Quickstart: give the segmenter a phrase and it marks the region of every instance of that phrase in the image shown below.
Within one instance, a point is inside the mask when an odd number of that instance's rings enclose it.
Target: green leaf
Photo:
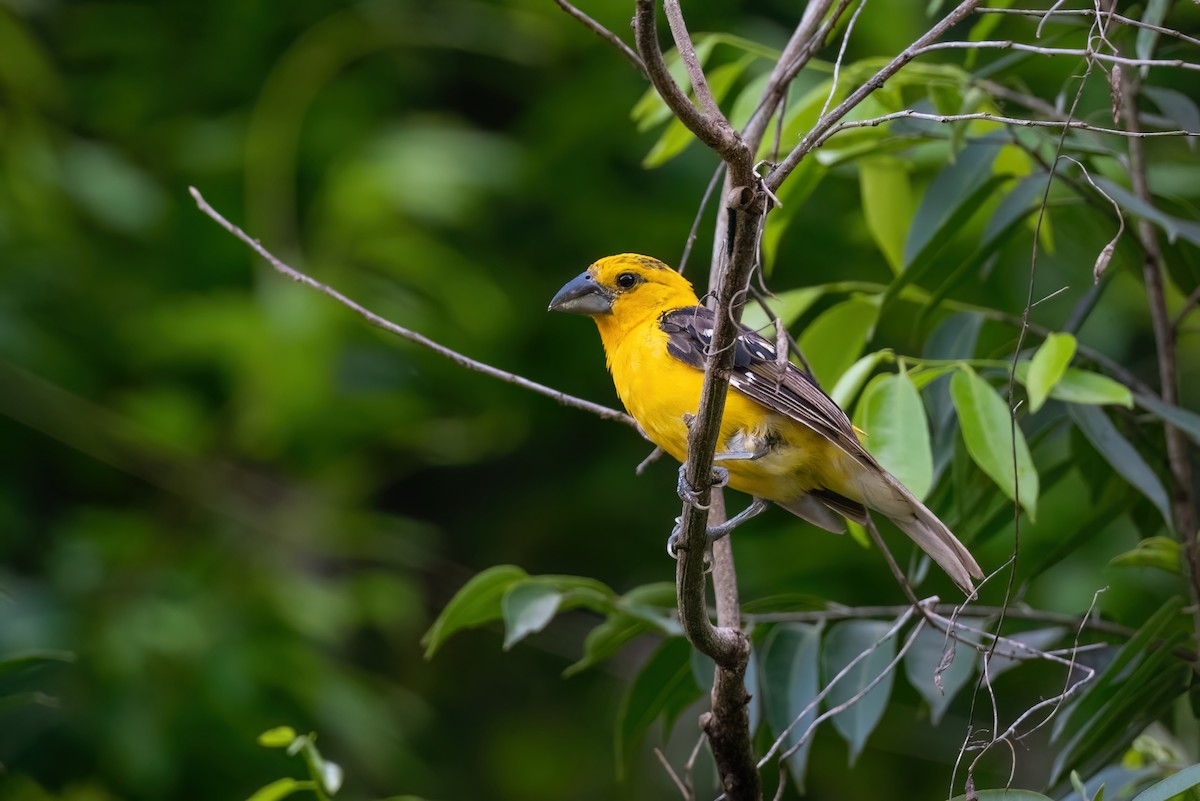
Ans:
[[[502,565],[487,569],[474,577],[457,592],[420,641],[426,648],[425,659],[430,659],[448,638],[461,629],[474,627],[502,617],[501,601],[507,591],[516,583],[529,577],[525,570],[512,565]]]
[[[1057,741],[1067,732],[1071,735],[1060,748],[1052,768],[1051,784],[1068,769],[1078,767],[1085,776],[1113,757],[1149,722],[1185,691],[1191,670],[1189,665],[1177,659],[1171,651],[1186,638],[1182,598],[1174,597],[1165,602],[1117,651],[1111,660],[1086,688],[1084,692],[1055,720],[1050,738]]]
[[[515,584],[504,594],[501,605],[506,628],[506,635],[502,649],[507,650],[530,634],[540,631],[552,620],[563,598],[563,594],[554,587],[548,584],[528,582]]]
[[[928,422],[920,394],[906,372],[878,376],[868,384],[856,408],[855,424],[866,433],[865,446],[884,468],[894,475],[918,498],[923,499],[931,489],[933,477],[933,463]]]
[[[866,381],[880,361],[891,355],[889,351],[884,350],[867,354],[859,359],[843,373],[831,391],[830,396],[838,406],[844,409],[848,409]]]
[[[1152,222],[1159,226],[1167,235],[1169,242],[1174,243],[1178,237],[1200,247],[1200,223],[1172,216],[1163,212],[1119,185],[1103,177],[1096,177],[1096,183],[1104,193],[1125,210]]]
[[[562,676],[566,678],[575,675],[613,655],[629,642],[641,634],[655,630],[651,625],[640,619],[627,614],[619,613],[611,616],[592,629],[584,640],[584,656],[564,670]]]
[[[694,134],[677,118],[672,118],[665,131],[643,160],[643,167],[650,168],[660,166],[685,150],[695,139]],[[710,91],[715,101],[720,102],[752,61],[755,57],[747,55],[737,61],[721,65],[708,72],[707,77]]]
[[[261,788],[246,801],[278,801],[289,796],[298,791],[313,790],[315,786],[314,782],[297,780],[292,778],[281,778]]]
[[[1052,333],[1046,338],[1033,357],[1025,383],[1028,390],[1031,412],[1037,412],[1043,406],[1051,390],[1063,376],[1076,350],[1076,341],[1073,335],[1066,333]]]
[[[691,647],[682,637],[667,639],[651,656],[622,700],[617,715],[616,739],[620,770],[626,764],[641,737],[651,724],[661,716],[668,731],[676,718],[701,692],[694,679],[691,666]]]
[[[1077,368],[1067,367],[1057,382],[1049,388],[1049,397],[1069,403],[1099,405],[1107,404],[1121,405],[1131,409],[1133,402],[1132,394],[1126,386],[1104,375]],[[1017,363],[1016,372],[1017,379],[1028,387],[1030,378],[1031,363],[1022,359]]]
[[[1189,767],[1153,785],[1134,797],[1133,801],[1168,801],[1193,788],[1200,786],[1200,763]]]
[[[1160,569],[1176,575],[1182,573],[1181,546],[1174,538],[1160,536],[1155,536],[1139,541],[1136,547],[1120,554],[1110,560],[1109,565],[1128,567],[1150,567]]]
[[[904,245],[915,206],[908,172],[903,161],[897,158],[888,156],[862,158],[858,162],[862,205],[868,228],[875,242],[886,258],[894,274],[899,274],[904,266]]]
[[[906,269],[927,258],[942,247],[958,230],[990,194],[991,188],[1004,182],[1008,178],[993,176],[992,166],[1000,147],[990,143],[974,143],[963,149],[956,161],[941,170],[927,188],[914,216],[905,242],[904,259]]]
[[[836,625],[830,630],[822,652],[822,673],[827,684],[854,659],[874,646],[873,651],[848,671],[831,689],[825,703],[830,709],[848,702],[883,674],[883,678],[860,698],[831,719],[834,727],[848,743],[850,765],[855,762],[870,735],[881,719],[890,696],[894,675],[889,665],[896,653],[895,637],[886,637],[891,625],[888,621],[850,620]]]
[[[1135,49],[1138,59],[1149,59],[1153,57],[1154,49],[1160,34],[1152,27],[1161,27],[1165,19],[1171,4],[1171,0],[1148,0],[1141,21],[1149,27],[1139,27],[1136,34]],[[1140,70],[1143,77],[1147,75],[1149,67],[1144,65]]]
[[[689,643],[684,638],[672,638],[665,641],[650,657],[629,688],[618,707],[615,734],[618,777],[622,778],[635,750],[648,728],[661,716],[668,729],[680,712],[702,694],[692,675]]]
[[[635,122],[638,132],[644,132],[673,118],[673,114],[657,91],[651,86],[642,96],[631,110],[631,119]],[[689,86],[686,66],[675,48],[664,54],[664,60],[673,79],[681,86]],[[701,65],[706,62],[716,44],[712,38],[705,40],[698,36],[694,40],[696,57]]]
[[[291,746],[297,736],[295,729],[289,726],[280,726],[266,731],[259,735],[257,741],[259,745],[270,748],[285,748]]]
[[[0,676],[10,675],[39,668],[51,664],[69,664],[77,661],[77,656],[72,652],[64,650],[50,649],[36,649],[17,653],[0,659]]]
[[[989,384],[969,367],[963,366],[951,377],[951,394],[968,452],[977,465],[993,480],[1010,499],[1017,500],[1018,489],[1021,503],[1031,520],[1036,519],[1036,507],[1038,495],[1038,476],[1023,434],[1012,422],[1007,404]],[[1014,451],[1017,470],[1014,474]]]
[[[945,633],[926,626],[918,634],[903,659],[906,675],[910,684],[929,704],[931,722],[936,725],[961,689],[968,683],[975,671],[975,653],[969,645],[947,638]],[[960,618],[958,622],[977,626],[977,620]]]
[[[1103,411],[1093,406],[1076,405],[1068,407],[1068,414],[1091,444],[1120,475],[1154,504],[1161,514],[1168,528],[1173,530],[1173,521],[1169,497],[1159,478],[1137,451],[1121,434]]]
[[[826,288],[820,286],[795,289],[782,292],[767,299],[767,305],[773,314],[785,327],[789,327],[817,301],[825,294]],[[746,307],[742,322],[746,326],[756,331],[773,324],[773,319],[756,303]]]
[[[806,732],[817,716],[816,698],[819,688],[819,658],[821,625],[782,623],[773,628],[764,642],[761,651],[759,678],[767,722],[773,739],[777,739],[787,729],[784,750],[790,749],[807,733],[809,739],[787,759],[788,771],[798,790],[803,794],[807,760],[812,741],[812,733]]]
[[[875,299],[855,298],[835,305],[822,313],[806,328],[798,343],[819,383],[823,386],[832,386],[858,358],[878,317],[879,307]]]
[[[1155,397],[1148,395],[1139,394],[1135,397],[1138,404],[1162,420],[1171,424],[1185,433],[1195,443],[1200,444],[1200,416],[1186,409],[1166,403]]]

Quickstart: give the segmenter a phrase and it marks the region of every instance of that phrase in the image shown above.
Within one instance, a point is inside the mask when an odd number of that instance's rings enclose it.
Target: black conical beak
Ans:
[[[547,310],[573,313],[590,316],[612,313],[613,293],[599,285],[589,273],[584,272],[564,285],[554,297]]]

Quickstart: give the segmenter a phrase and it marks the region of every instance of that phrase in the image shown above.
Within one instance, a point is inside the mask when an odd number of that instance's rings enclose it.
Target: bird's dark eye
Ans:
[[[632,273],[627,272],[619,275],[616,280],[618,286],[624,289],[632,288],[638,281],[638,277]]]

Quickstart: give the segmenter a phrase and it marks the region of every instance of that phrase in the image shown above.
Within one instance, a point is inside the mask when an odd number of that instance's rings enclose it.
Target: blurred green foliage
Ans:
[[[682,684],[662,708],[680,717],[666,750],[678,764],[694,742],[691,677],[653,631],[663,594],[642,587],[674,576],[661,545],[678,510],[672,464],[632,474],[649,447],[633,433],[476,374],[381,334],[326,298],[282,280],[193,207],[189,184],[279,255],[385,316],[472,356],[585,397],[615,403],[594,332],[581,322],[542,314],[555,289],[597,256],[630,250],[677,260],[715,159],[678,137],[656,150],[661,131],[630,119],[644,82],[610,47],[545,1],[279,3],[0,2],[0,476],[0,800],[244,798],[297,768],[282,752],[258,747],[256,734],[285,723],[320,732],[322,753],[345,770],[344,797],[587,799],[664,797],[672,785],[645,747],[621,700],[652,651]],[[1011,325],[946,317],[967,304],[1019,315],[1026,302],[1032,232],[1022,215],[1004,219],[997,198],[928,191],[940,181],[983,181],[965,150],[954,175],[923,150],[858,166],[865,133],[826,146],[787,187],[780,223],[767,233],[776,291],[850,281],[894,288],[867,301],[840,287],[807,294],[792,310],[829,385],[866,349],[933,358],[1003,357],[1014,345]],[[1161,514],[1097,457],[1098,442],[1046,425],[1027,432],[1044,483],[1036,527],[1023,520],[1019,578],[1036,578],[1023,599],[1051,610],[1080,614],[1101,585],[1103,613],[1135,628],[1181,586],[1160,569],[1107,563],[1164,528]],[[870,787],[904,787],[914,798],[943,792],[967,709],[961,698],[933,729],[918,691],[898,681],[888,713],[850,772],[844,744],[829,730],[813,742],[807,784],[814,797],[868,797]],[[773,513],[736,538],[743,594],[750,600],[799,592],[845,604],[899,602],[882,560],[846,539],[796,533],[795,521]],[[935,507],[972,522],[982,563],[997,566],[1012,552],[1012,510],[956,445],[946,378],[931,406]],[[1057,330],[1089,287],[1091,266],[1112,225],[1092,208],[1054,206],[1034,289],[1034,321]],[[1155,365],[1135,247],[1118,244],[1109,285],[1078,337],[1154,384]],[[456,590],[485,568],[504,563],[557,577],[486,624],[487,633],[451,638],[428,663],[419,640]],[[768,2],[752,7],[708,3],[690,14],[691,29],[728,32],[778,49],[794,24],[795,4]],[[925,28],[924,9],[901,0],[877,0],[861,18],[847,57],[854,62],[895,52]],[[1177,217],[1193,217],[1200,171],[1186,144],[1153,143],[1157,181]],[[1078,66],[1066,60],[1022,59],[1011,72],[1024,85],[1058,87]],[[1168,247],[1174,304],[1195,285],[1199,263],[1184,236]],[[1200,404],[1200,348],[1194,335],[1181,341],[1185,407]],[[966,73],[934,64],[890,89],[900,101]],[[1126,414],[1119,430],[1161,468],[1160,430]],[[802,78],[796,128],[824,102],[828,72]],[[587,9],[615,31],[626,32],[630,4],[606,0]],[[936,244],[898,237],[918,220],[962,231]],[[713,50],[717,65],[763,68],[729,43]],[[633,761],[618,784],[613,730],[624,731]],[[522,645],[502,653],[503,619],[525,621]],[[861,194],[931,199],[917,208],[862,203]],[[604,582],[603,602],[562,578],[577,573]],[[1061,382],[1048,390],[1045,421],[1062,421]],[[1022,776],[1046,773],[1050,755],[1022,760]],[[557,593],[554,624],[527,616]],[[1159,88],[1196,97],[1194,84],[1172,76]],[[586,651],[596,668],[561,679]],[[1100,86],[1089,88],[1089,109],[1107,102]]]

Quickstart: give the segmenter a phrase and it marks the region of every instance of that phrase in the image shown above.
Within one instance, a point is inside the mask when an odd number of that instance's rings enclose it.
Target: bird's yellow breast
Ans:
[[[844,490],[843,454],[836,446],[807,427],[769,410],[731,387],[726,400],[717,452],[766,449],[766,455],[754,460],[724,460],[717,463],[728,470],[730,487],[772,501],[788,502],[817,487]],[[648,438],[682,463],[687,457],[688,419],[697,413],[704,373],[672,357],[667,350],[667,335],[658,325],[656,316],[614,338],[605,337],[606,353],[617,393],[628,412],[635,418]]]

